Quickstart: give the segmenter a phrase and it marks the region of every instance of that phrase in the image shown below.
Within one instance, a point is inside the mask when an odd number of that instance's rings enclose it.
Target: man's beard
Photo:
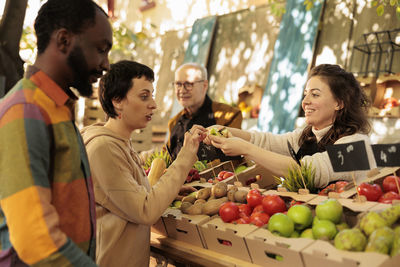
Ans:
[[[81,47],[75,46],[69,55],[67,59],[67,63],[71,68],[73,72],[74,78],[71,86],[78,90],[81,96],[90,97],[93,93],[93,88],[89,78],[92,73],[97,71],[88,71],[88,65],[82,51]]]

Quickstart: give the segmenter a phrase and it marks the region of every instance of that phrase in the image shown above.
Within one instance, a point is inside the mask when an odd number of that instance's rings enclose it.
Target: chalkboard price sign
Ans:
[[[370,168],[368,158],[364,141],[358,141],[356,142],[327,146],[327,151],[334,171],[337,172],[353,171],[362,170],[369,170]]]
[[[377,145],[372,145],[372,149],[374,154],[375,160],[378,167],[400,167],[400,144],[375,144]]]

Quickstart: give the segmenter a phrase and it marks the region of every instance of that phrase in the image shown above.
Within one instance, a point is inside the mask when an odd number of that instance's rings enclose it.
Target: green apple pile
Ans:
[[[275,234],[286,237],[298,237],[314,239],[330,240],[334,239],[338,231],[338,228],[346,227],[344,223],[341,223],[343,210],[342,205],[335,199],[327,199],[316,206],[314,218],[311,210],[308,206],[300,204],[294,205],[288,209],[287,214],[281,213],[274,214],[270,219],[268,226],[269,231]]]
[[[336,236],[334,242],[336,248],[349,251],[355,251],[376,252],[393,256],[400,254],[400,225],[396,224],[396,223],[400,217],[400,205],[394,205],[379,213],[374,211],[370,211],[363,216],[357,226],[351,229],[345,229],[340,231]]]

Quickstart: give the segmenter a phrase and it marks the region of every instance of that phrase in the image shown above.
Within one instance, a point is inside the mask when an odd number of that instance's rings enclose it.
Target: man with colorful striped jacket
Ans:
[[[95,251],[96,223],[93,189],[86,153],[80,134],[75,125],[73,105],[77,98],[69,87],[73,87],[83,96],[90,96],[93,90],[91,85],[109,68],[108,53],[112,44],[112,30],[107,16],[101,8],[91,0],[48,0],[40,9],[34,25],[37,38],[38,55],[33,66],[29,66],[24,76],[0,102],[0,266],[94,266]]]

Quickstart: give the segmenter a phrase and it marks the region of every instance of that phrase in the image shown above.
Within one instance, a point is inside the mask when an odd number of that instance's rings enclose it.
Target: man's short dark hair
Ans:
[[[85,30],[86,28],[95,24],[96,11],[100,10],[108,17],[104,10],[94,2],[91,0],[48,0],[40,9],[36,18],[34,26],[37,38],[37,42],[38,54],[43,53],[48,46],[52,33],[56,30],[64,28],[73,33],[78,34]]]
[[[147,66],[137,62],[133,61],[123,60],[111,65],[109,71],[102,77],[100,81],[99,92],[99,99],[101,103],[103,109],[109,118],[116,118],[118,115],[113,105],[112,100],[121,100],[125,98],[128,92],[133,85],[132,79],[136,78],[140,78],[144,76],[148,81],[153,82],[154,80],[154,73],[152,69]]]

